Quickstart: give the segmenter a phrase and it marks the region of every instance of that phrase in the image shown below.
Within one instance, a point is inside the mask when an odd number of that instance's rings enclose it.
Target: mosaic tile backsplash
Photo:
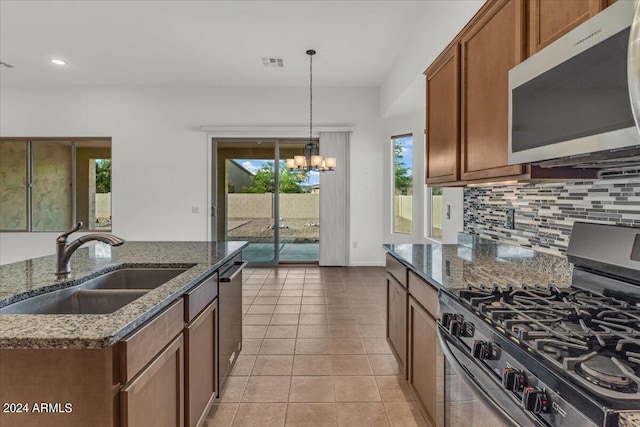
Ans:
[[[543,252],[559,255],[565,254],[574,221],[579,221],[640,227],[640,173],[636,171],[633,175],[618,176],[592,181],[546,184],[535,184],[514,186],[464,188],[464,231],[469,234],[531,248]],[[512,230],[505,227],[508,209],[514,209],[515,217],[515,226]]]

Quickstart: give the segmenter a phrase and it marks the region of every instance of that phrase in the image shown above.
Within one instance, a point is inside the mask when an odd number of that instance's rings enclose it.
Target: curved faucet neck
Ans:
[[[56,276],[59,278],[68,278],[71,272],[70,261],[72,254],[84,244],[91,241],[99,241],[114,246],[119,246],[123,244],[124,240],[110,234],[101,234],[95,233],[82,236],[68,244],[67,243],[67,237],[74,231],[72,230],[59,236],[56,240],[56,251],[57,267]],[[79,223],[77,228],[75,231],[81,227],[81,223]]]

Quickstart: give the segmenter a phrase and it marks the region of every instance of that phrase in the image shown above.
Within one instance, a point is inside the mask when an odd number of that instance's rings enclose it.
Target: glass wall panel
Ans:
[[[107,231],[111,230],[111,184],[112,180],[111,171],[111,143],[107,141],[83,141],[76,143],[76,220],[84,223],[83,229]]]
[[[276,259],[276,235],[277,221],[274,215],[275,207],[275,141],[232,141],[234,142],[217,142],[217,223],[217,240],[224,241],[242,240],[249,242],[249,246],[243,250],[243,259],[255,264],[273,264]]]
[[[393,196],[393,233],[411,234],[413,230],[412,223],[413,191],[413,139],[411,135],[407,135],[392,138],[393,152],[394,187]]]
[[[72,224],[72,143],[68,141],[39,141],[32,146],[33,164],[32,227],[32,231],[63,231],[69,229]]]
[[[28,145],[26,141],[0,141],[0,231],[27,231],[27,216],[28,194],[27,190],[28,174]]]
[[[319,212],[319,203],[320,191],[319,172],[305,172],[289,171],[286,167],[286,159],[303,154],[306,141],[279,141],[280,151],[279,215],[280,249],[279,256],[281,262],[317,262],[319,258],[319,229],[320,225]]]
[[[443,210],[442,203],[442,188],[436,187],[431,189],[431,231],[430,236],[434,238],[438,239],[442,238],[442,214]]]

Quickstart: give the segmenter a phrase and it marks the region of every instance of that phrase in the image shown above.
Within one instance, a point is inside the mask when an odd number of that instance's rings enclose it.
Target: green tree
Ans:
[[[242,193],[273,193],[275,189],[275,183],[274,162],[269,162],[256,172],[253,176],[253,185],[249,186],[243,186]],[[304,172],[293,172],[288,170],[285,165],[280,165],[279,172],[279,189],[281,193],[303,193],[304,191],[301,184],[308,179],[308,173]]]
[[[96,193],[111,193],[111,159],[97,159],[96,162]]]
[[[395,184],[396,194],[407,195],[412,188],[413,179],[411,170],[402,163],[403,156],[402,151],[402,143],[400,139],[396,139],[394,142],[394,168]]]

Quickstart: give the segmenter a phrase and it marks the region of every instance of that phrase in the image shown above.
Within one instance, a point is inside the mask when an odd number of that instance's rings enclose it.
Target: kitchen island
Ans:
[[[62,280],[55,280],[55,256],[49,256],[0,266],[0,310],[33,297],[75,287],[83,287],[93,279],[126,269],[173,269],[179,274],[156,287],[140,292],[140,296],[113,312],[101,314],[0,314],[0,399],[2,406],[0,425],[23,426],[49,425],[72,426],[168,426],[199,425],[219,389],[219,370],[218,349],[222,343],[218,343],[219,318],[218,309],[226,303],[218,298],[218,272],[223,273],[224,266],[238,264],[246,242],[128,242],[119,248],[99,245],[78,250],[71,260],[72,277]],[[241,312],[239,325],[226,325],[224,330],[241,328]]]

